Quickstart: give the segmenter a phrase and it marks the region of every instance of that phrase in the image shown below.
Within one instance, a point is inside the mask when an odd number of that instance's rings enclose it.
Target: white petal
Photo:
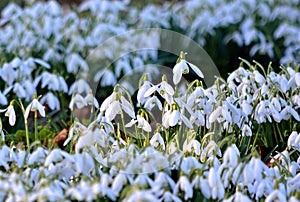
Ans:
[[[27,107],[25,111],[25,118],[27,119],[29,115],[32,105],[32,103],[30,103]]]
[[[180,81],[182,76],[182,73],[180,72],[176,72],[177,73],[174,73],[173,78],[173,82],[176,86]]]
[[[41,116],[44,117],[45,117],[45,110],[43,105],[41,105],[38,101],[37,106],[38,110]]]
[[[135,113],[133,107],[130,103],[131,102],[127,101],[123,96],[121,98],[122,108],[131,118],[135,118]]]
[[[12,109],[10,113],[9,120],[10,125],[13,126],[15,125],[16,119],[16,115],[14,109]]]
[[[115,117],[117,114],[121,112],[121,108],[119,102],[117,101],[113,101],[111,105],[108,108],[105,113],[105,117],[108,118],[109,121],[112,121]]]
[[[166,82],[167,81],[162,81],[160,85],[161,85],[161,89],[163,90],[170,95],[174,95],[174,91],[171,85]]]
[[[198,67],[193,64],[188,62],[188,63],[193,70],[200,78],[204,78],[204,76],[202,72]]]
[[[137,120],[132,119],[130,122],[125,125],[125,127],[132,127],[136,122],[137,124]]]
[[[169,119],[168,117],[169,122],[168,120],[170,126],[172,127],[176,125],[178,122],[180,118],[180,114],[181,115],[179,111],[175,110],[173,110],[172,113],[171,112]]]
[[[102,112],[106,110],[110,105],[113,101],[114,99],[115,93],[112,93],[110,96],[105,99],[101,105],[100,110]]]
[[[157,86],[153,86],[147,90],[144,95],[144,97],[148,97],[154,93],[157,89]]]

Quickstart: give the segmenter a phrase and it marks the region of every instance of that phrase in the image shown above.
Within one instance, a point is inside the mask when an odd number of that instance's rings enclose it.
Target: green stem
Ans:
[[[26,142],[28,149],[30,145],[29,137],[28,126],[27,116],[26,118],[25,116],[25,110],[23,105],[21,101],[21,99],[19,99],[17,103],[18,103],[20,108],[21,108],[24,119],[25,132],[26,136]]]
[[[34,111],[34,126],[35,140],[36,142],[38,139],[38,134],[37,121],[38,111],[36,111],[38,110]]]
[[[26,139],[27,147],[29,148],[30,143],[29,138],[28,126],[28,122],[25,116],[24,117],[24,123],[25,127]]]

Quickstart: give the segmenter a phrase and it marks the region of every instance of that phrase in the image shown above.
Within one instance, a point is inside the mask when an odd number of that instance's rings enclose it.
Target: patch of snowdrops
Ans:
[[[244,201],[259,200],[299,201],[300,162],[299,141],[300,134],[291,128],[284,128],[288,136],[285,150],[279,150],[271,160],[269,165],[265,164],[258,153],[258,149],[252,139],[260,139],[259,133],[263,132],[252,133],[263,124],[279,124],[287,120],[299,126],[299,71],[290,67],[282,67],[283,71],[279,73],[272,72],[271,65],[265,75],[259,71],[259,64],[252,65],[243,59],[240,67],[230,75],[226,81],[216,80],[215,85],[204,89],[201,81],[196,80],[187,86],[185,91],[181,91],[163,76],[162,81],[156,84],[152,83],[148,76],[142,76],[135,106],[131,97],[124,87],[116,85],[113,92],[99,107],[93,99],[73,97],[72,102],[80,108],[89,103],[97,108],[96,119],[86,126],[75,120],[64,145],[73,144],[75,151],[69,153],[60,149],[49,150],[42,147],[26,150],[16,147],[9,147],[3,144],[0,151],[1,184],[0,191],[1,200],[26,200],[30,201],[43,200],[80,200],[91,201],[95,200],[130,201],[167,201],[208,200]],[[173,74],[175,83],[179,82],[191,64],[180,56]],[[43,109],[35,98],[24,113],[30,110],[44,115]],[[203,76],[197,66],[193,66],[193,71],[198,72],[199,79]],[[151,116],[154,109],[161,111],[161,116]],[[248,151],[241,145],[245,139],[250,146]],[[220,130],[213,128],[220,123],[224,128]],[[133,120],[124,124],[125,116]],[[12,112],[10,105],[4,113]],[[118,116],[122,121],[116,123]]]
[[[139,11],[136,7],[132,6],[129,1],[100,1],[93,0],[82,3],[79,7],[66,11],[56,1],[42,2],[30,2],[24,9],[12,3],[2,10],[0,24],[0,74],[0,79],[7,84],[0,86],[0,105],[8,105],[8,97],[15,96],[29,101],[35,93],[39,94],[43,89],[49,91],[40,102],[48,104],[52,110],[61,108],[60,100],[68,94],[72,94],[77,84],[66,80],[71,75],[77,75],[79,70],[86,73],[91,69],[86,60],[91,51],[111,37],[125,33],[131,30],[153,27],[180,30],[200,44],[205,45],[207,40],[205,36],[216,36],[216,30],[225,28],[224,43],[234,42],[239,46],[250,46],[250,55],[260,54],[267,55],[271,58],[281,57],[281,62],[285,64],[289,62],[300,63],[299,53],[300,41],[298,0],[280,2],[248,0],[238,1],[186,1],[175,3],[166,2],[162,5],[149,4]],[[140,51],[127,55],[116,61],[112,69],[102,72],[94,72],[94,80],[102,86],[114,86],[122,75],[148,62],[157,60],[158,51],[154,49],[150,51]],[[104,58],[114,59],[114,51],[121,44],[111,44],[101,50]],[[279,48],[276,44],[282,44],[283,48],[281,52],[275,51]],[[84,91],[87,95],[89,90]]]
[[[115,85],[118,77],[134,68],[157,58],[157,51],[139,52],[121,58],[115,65],[114,70],[106,70],[102,79],[95,74],[101,85],[114,85],[113,93],[100,104],[95,98],[88,83],[81,79],[68,83],[68,74],[77,74],[79,70],[86,72],[90,71],[86,58],[90,51],[113,35],[120,34],[132,29],[135,23],[139,28],[157,26],[170,29],[173,23],[204,44],[203,33],[214,34],[214,28],[238,24],[239,30],[228,34],[225,41],[233,40],[240,46],[255,43],[250,51],[253,55],[259,51],[265,52],[271,57],[275,56],[272,38],[284,40],[285,53],[281,60],[299,62],[299,37],[292,37],[291,33],[300,33],[296,23],[299,15],[293,7],[298,1],[286,2],[284,7],[279,3],[260,1],[253,7],[256,1],[229,2],[213,1],[188,1],[171,5],[167,3],[161,9],[154,5],[146,6],[140,13],[126,1],[88,1],[79,6],[77,10],[65,13],[58,3],[51,1],[46,3],[35,3],[23,9],[12,3],[4,9],[1,16],[0,41],[1,60],[0,77],[2,81],[0,92],[1,116],[7,116],[12,127],[22,115],[26,132],[27,150],[20,146],[11,145],[7,142],[6,125],[0,124],[1,139],[0,156],[0,201],[97,201],[201,201],[206,200],[247,201],[256,200],[277,201],[300,201],[300,135],[299,131],[300,87],[299,67],[281,67],[282,71],[278,73],[273,71],[271,64],[266,69],[256,62],[251,64],[243,59],[238,68],[225,80],[218,78],[213,86],[206,89],[203,85],[203,75],[199,68],[185,59],[183,52],[173,68],[173,79],[169,80],[163,75],[161,82],[155,83],[146,75],[141,78],[136,100],[132,100],[131,94],[121,85]],[[29,126],[33,124],[34,142],[39,140],[38,118],[48,115],[43,105],[47,104],[51,111],[62,109],[61,97],[70,95],[69,109],[91,107],[91,120],[85,124],[76,119],[70,128],[64,146],[70,146],[70,152],[60,149],[51,149],[33,144],[29,141]],[[270,40],[260,28],[279,17],[283,22],[276,29]],[[181,90],[180,81],[188,72],[195,72],[199,79],[191,82]],[[259,154],[260,146],[271,147],[274,151],[268,162]],[[105,57],[113,58],[113,52],[108,48],[102,51]],[[232,12],[238,5],[244,12]],[[166,8],[175,9],[174,13],[162,11]],[[195,15],[202,9],[206,10],[205,15]],[[126,23],[118,18],[125,13]],[[35,95],[43,90],[47,92],[39,97]],[[258,19],[252,17],[254,12],[258,12]],[[32,115],[34,124],[28,122]]]

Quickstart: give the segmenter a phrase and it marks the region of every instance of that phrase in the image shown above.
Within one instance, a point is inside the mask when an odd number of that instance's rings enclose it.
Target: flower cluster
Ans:
[[[4,145],[0,149],[1,180],[0,186],[1,200],[25,200],[30,201],[49,200],[53,201],[62,200],[80,200],[89,201],[99,199],[108,199],[114,201],[121,199],[128,201],[144,200],[151,201],[167,201],[200,200],[208,199],[215,200],[237,201],[241,200],[246,201],[264,199],[268,201],[278,200],[283,201],[299,201],[299,176],[300,159],[292,161],[287,151],[277,154],[275,166],[269,167],[254,153],[247,157],[242,157],[239,150],[233,143],[222,153],[215,142],[210,142],[204,147],[195,144],[199,152],[188,151],[189,147],[187,142],[181,152],[168,151],[167,155],[149,146],[141,153],[133,144],[126,148],[121,148],[118,143],[114,142],[109,157],[105,157],[94,147],[90,147],[92,152],[85,152],[71,154],[59,149],[47,150],[40,147],[31,153],[18,148],[10,148]],[[103,131],[98,140],[110,142]],[[91,126],[87,131],[92,132]]]
[[[218,29],[228,28],[223,35],[224,43],[234,42],[239,46],[250,46],[250,55],[265,54],[272,58],[281,57],[281,63],[299,62],[299,31],[298,20],[300,16],[296,9],[300,1],[283,2],[263,1],[235,1],[231,2],[223,1],[187,1],[171,4],[167,2],[162,6],[153,4],[147,5],[140,11],[126,1],[122,2],[108,1],[101,2],[92,0],[82,3],[79,7],[65,13],[62,7],[56,1],[38,2],[24,8],[20,7],[16,4],[10,4],[1,12],[0,45],[1,58],[0,69],[0,78],[8,85],[0,86],[0,104],[5,106],[8,102],[7,97],[12,94],[29,101],[34,93],[41,94],[40,90],[45,88],[50,91],[41,102],[47,103],[52,110],[60,109],[59,92],[72,93],[70,87],[73,83],[66,83],[65,79],[68,74],[76,74],[80,71],[87,72],[91,70],[87,61],[88,54],[95,48],[111,37],[124,33],[133,29],[156,27],[169,29],[173,27],[182,30],[184,34],[194,39],[202,45],[206,44],[206,36],[215,36]],[[153,49],[159,45],[159,40],[151,36],[145,36],[138,39],[139,43],[151,43],[152,51],[140,51],[124,56],[115,62],[113,69],[93,73],[95,82],[100,82],[101,86],[114,85],[122,74],[144,65],[148,60],[157,60],[158,51]],[[101,48],[101,57],[111,59],[117,54],[120,43],[111,43]],[[277,42],[283,40],[284,53],[279,56]],[[134,39],[122,46],[127,50],[135,46]],[[150,37],[152,40],[143,40],[144,37]],[[44,74],[36,74],[42,70]],[[173,12],[165,12],[169,9]]]

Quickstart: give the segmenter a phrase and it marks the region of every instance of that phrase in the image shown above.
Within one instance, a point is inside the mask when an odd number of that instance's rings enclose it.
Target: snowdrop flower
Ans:
[[[162,104],[158,98],[156,97],[158,96],[154,96],[148,99],[147,100],[144,105],[145,108],[149,110],[152,110],[156,105],[161,112],[162,108]]]
[[[194,178],[192,182],[192,186],[196,189],[200,189],[202,194],[206,197],[205,198],[209,199],[211,196],[211,189],[209,185],[208,180],[203,178],[203,176],[196,175],[198,176],[194,177]]]
[[[179,62],[174,66],[173,71],[173,81],[176,86],[180,81],[182,76],[182,74],[186,74],[189,73],[189,67],[191,67],[196,74],[201,78],[204,78],[203,74],[199,68],[193,64],[186,61],[185,58],[185,54],[187,53],[181,52],[179,57],[178,60]]]
[[[217,144],[213,141],[210,141],[206,147],[205,147],[201,153],[200,159],[202,162],[207,158],[213,156],[220,156],[221,158],[222,154],[221,151]]]
[[[97,108],[99,108],[99,104],[96,98],[93,96],[92,91],[90,91],[88,95],[84,98],[87,104],[93,106]]]
[[[220,123],[226,121],[230,123],[232,120],[232,118],[228,107],[227,102],[224,101],[222,105],[223,106],[219,106],[210,114],[209,118],[209,122],[212,123],[216,121],[216,120]]]
[[[120,172],[114,179],[112,185],[112,190],[116,193],[120,193],[121,189],[122,191],[123,186],[127,184],[128,182],[126,174],[122,172]]]
[[[288,141],[287,143],[288,147],[292,147],[292,146],[300,149],[300,135],[295,131],[293,131],[290,136],[289,135]]]
[[[193,151],[196,155],[200,155],[201,149],[201,145],[199,141],[194,139],[193,139],[189,141],[187,140],[189,139],[186,139],[183,145],[183,151],[186,152],[193,153]]]
[[[3,80],[4,81],[10,86],[11,86],[18,77],[18,71],[14,70],[14,69],[11,64],[4,63],[2,67],[1,69],[0,67],[0,76]]]
[[[220,177],[216,171],[215,172],[215,168],[211,167],[209,171],[208,180],[209,185],[212,190],[212,199],[220,199],[224,198],[225,192],[225,190],[220,178]]]
[[[163,75],[162,82],[158,84],[153,86],[146,91],[144,95],[144,97],[148,97],[154,93],[155,91],[159,93],[169,104],[172,104],[174,92],[174,90],[171,85],[167,83],[165,75],[164,77]]]
[[[167,173],[163,172],[157,172],[155,178],[153,187],[154,186],[158,186],[162,188],[168,187],[169,188],[172,190],[174,190],[175,186],[176,185],[174,181]]]
[[[13,101],[12,101],[9,106],[5,109],[4,110],[0,110],[0,112],[5,112],[5,116],[9,117],[9,124],[12,126],[14,126],[16,121],[16,116],[15,111],[13,105]]]
[[[129,101],[128,102],[122,94],[120,97],[120,93],[116,92],[113,92],[111,95],[104,100],[100,108],[100,112],[104,112],[105,110],[105,117],[110,121],[112,121],[115,117],[116,115],[121,113],[122,112],[122,108],[133,120],[135,117],[135,113],[133,107]]]
[[[32,102],[28,105],[25,111],[25,116],[27,119],[31,110],[33,112],[38,111],[41,116],[44,117],[45,117],[45,110],[43,105],[39,102],[37,98],[34,98]]]
[[[191,115],[190,122],[194,124],[199,127],[200,126],[204,126],[205,124],[205,120],[203,112],[201,110],[197,110],[192,114]]]
[[[29,165],[33,165],[35,163],[44,163],[46,156],[46,150],[44,150],[44,149],[40,147],[36,150],[29,156],[27,164]]]
[[[77,173],[81,173],[88,176],[95,167],[94,159],[91,156],[91,155],[86,152],[82,152],[84,153],[76,153],[74,156],[75,164]]]
[[[155,197],[150,191],[146,190],[137,190],[133,192],[129,197],[125,198],[125,200],[123,201],[128,202],[144,201],[153,202],[157,202],[158,200],[159,199]]]
[[[162,150],[165,150],[165,143],[160,133],[155,133],[152,138],[151,137],[150,144],[155,148],[156,148],[160,145],[162,146]]]
[[[51,92],[49,92],[41,98],[41,104],[43,104],[47,103],[50,109],[53,110],[60,110],[60,102],[56,96]]]
[[[86,93],[85,94],[87,95],[90,91],[91,90],[90,86],[85,80],[81,79],[80,79],[76,81],[71,85],[71,86],[69,90],[69,95],[70,95],[75,92],[79,93],[80,94]]]
[[[266,197],[265,202],[268,202],[277,201],[277,200],[282,202],[286,202],[287,201],[286,197],[280,190],[276,189],[273,192]]]
[[[270,194],[273,190],[274,184],[267,178],[263,179],[258,181],[258,185],[256,190],[255,199],[257,200],[267,194]],[[255,172],[254,170],[253,172]]]
[[[242,130],[242,135],[245,136],[252,136],[252,131],[249,125],[248,124],[244,124]]]
[[[78,73],[79,68],[83,68],[81,69],[86,72],[87,71],[89,70],[88,64],[86,62],[80,55],[76,53],[73,53],[69,55],[66,58],[67,71],[70,73],[74,73],[74,74]]]
[[[255,180],[260,181],[262,180],[263,176],[263,174],[267,174],[269,170],[269,169],[266,165],[260,158],[252,157],[249,163],[249,164],[251,167],[253,171],[254,176],[253,174]]]
[[[138,127],[143,129],[143,130],[147,132],[151,132],[152,130],[150,124],[149,125],[148,121],[145,120],[144,117],[143,117],[139,115],[137,115],[137,119],[135,119],[137,120],[133,119],[128,123],[124,126],[127,127],[131,127],[136,123],[138,123]]]
[[[169,110],[163,115],[162,120],[162,124],[167,128],[172,127],[178,124],[179,123],[180,125],[180,121],[184,121],[183,122],[188,128],[192,128],[193,127],[191,123],[184,114],[175,109],[170,109],[172,110]]]
[[[241,202],[241,201],[245,202],[249,202],[253,201],[249,199],[249,197],[238,190],[233,194],[235,195],[233,195],[227,199],[223,200],[225,202]]]
[[[105,70],[100,70],[99,73],[98,71],[94,77],[94,82],[98,82],[100,81],[101,86],[115,86],[117,82],[117,78],[115,74],[110,70],[108,69],[103,69]],[[100,80],[101,78],[101,82]]]
[[[170,191],[165,191],[163,195],[160,200],[160,201],[165,202],[172,202],[170,201],[175,202],[181,202],[182,200],[176,196],[176,195],[169,192]]]
[[[238,163],[238,160],[240,156],[240,153],[238,149],[235,144],[234,144],[230,146],[225,150],[223,158],[223,163],[224,163],[230,166],[231,167],[236,167]]]
[[[61,91],[66,92],[64,93],[68,92],[68,87],[63,77],[62,76],[58,76],[54,74],[47,72],[43,72],[40,76],[36,77],[34,81],[34,85],[36,88],[38,84],[41,80],[42,82],[42,83],[41,87],[44,88],[47,86],[48,88],[48,90]]]
[[[143,187],[152,187],[153,185],[153,180],[147,175],[149,174],[145,174],[141,173],[143,174],[138,174],[138,176],[137,176],[132,184],[133,185],[139,185]]]
[[[289,154],[287,150],[284,150],[284,151],[277,154],[270,160],[270,164],[271,162],[272,164],[276,162],[275,161],[281,162],[279,163],[283,166],[289,166],[291,161],[290,158]]]
[[[142,104],[145,102],[145,98],[144,96],[147,91],[148,90],[152,87],[152,83],[146,79],[148,79],[148,78],[147,74],[145,74],[143,80],[144,78],[143,84],[139,89],[137,95],[137,101]]]
[[[194,157],[192,156],[188,156],[190,157],[183,158],[181,163],[180,168],[186,175],[190,174],[190,171],[194,169],[200,169],[202,168],[202,164]]]
[[[297,121],[300,121],[300,118],[297,112],[292,106],[288,105],[280,112],[280,116],[285,120],[288,120],[290,117],[291,114]]]
[[[3,105],[7,105],[8,102],[6,97],[5,94],[0,91],[0,104]]]
[[[73,111],[74,109],[75,104],[77,108],[80,109],[86,106],[87,105],[86,101],[80,94],[76,94],[73,98],[72,96],[71,102],[69,104],[69,108]]]
[[[186,194],[184,196],[184,200],[188,200],[188,199],[193,197],[193,188],[190,182],[189,183],[189,179],[185,176],[180,176],[179,180],[178,180],[176,185],[174,189],[174,194],[176,195],[180,192],[178,191],[182,191]]]
[[[17,94],[16,95],[20,98],[26,98],[27,96],[25,89],[20,83],[15,83],[14,85],[13,92]]]

